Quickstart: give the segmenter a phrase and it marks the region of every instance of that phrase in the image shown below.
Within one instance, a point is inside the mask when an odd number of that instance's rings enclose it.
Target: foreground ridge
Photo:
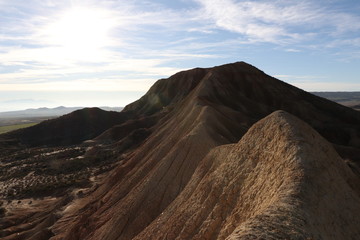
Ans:
[[[337,154],[331,145],[310,127],[299,119],[283,111],[277,111],[255,124],[237,144],[224,145],[213,149],[203,160],[187,186],[174,202],[135,239],[261,239],[356,239],[360,237],[360,221],[356,213],[360,212],[359,182],[357,178]]]

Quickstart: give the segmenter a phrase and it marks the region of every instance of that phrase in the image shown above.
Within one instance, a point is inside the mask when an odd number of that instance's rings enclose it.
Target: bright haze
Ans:
[[[356,0],[305,0],[297,1],[279,0],[275,1],[265,0],[242,1],[238,0],[179,0],[175,1],[155,0],[150,1],[142,0],[123,1],[107,0],[66,0],[62,1],[48,0],[0,0],[0,112],[27,108],[64,106],[123,106],[139,98],[157,79],[167,77],[181,70],[197,67],[209,67],[237,61],[245,61],[263,70],[270,75],[308,91],[360,91],[360,2]]]

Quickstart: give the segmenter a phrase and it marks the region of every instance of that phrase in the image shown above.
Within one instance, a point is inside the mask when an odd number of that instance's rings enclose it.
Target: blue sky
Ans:
[[[140,97],[158,79],[167,77],[179,71],[196,67],[209,67],[237,61],[245,61],[259,68],[268,74],[308,91],[360,91],[360,2],[356,0],[252,0],[247,1],[235,0],[180,0],[176,1],[154,0],[129,0],[125,1],[107,0],[0,0],[0,111],[16,110],[33,107],[78,106],[124,106]]]

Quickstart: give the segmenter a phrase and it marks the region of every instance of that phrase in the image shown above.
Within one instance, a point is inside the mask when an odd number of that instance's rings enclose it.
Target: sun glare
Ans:
[[[102,48],[108,45],[110,41],[109,32],[112,26],[112,21],[106,11],[94,9],[89,9],[75,8],[65,13],[55,22],[50,25],[47,31],[49,38],[48,40],[51,45],[61,48],[62,54],[73,59],[84,60],[90,57],[96,57],[96,56]]]

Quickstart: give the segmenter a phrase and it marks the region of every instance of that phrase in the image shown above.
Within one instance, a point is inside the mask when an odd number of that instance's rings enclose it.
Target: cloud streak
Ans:
[[[269,1],[246,1],[224,0],[195,0],[201,5],[203,18],[213,22],[217,28],[228,30],[241,34],[250,41],[255,42],[269,42],[279,44],[287,44],[305,41],[320,35],[334,36],[338,37],[342,34],[360,30],[360,17],[353,14],[334,11],[320,5],[314,1],[285,1],[281,0]]]

